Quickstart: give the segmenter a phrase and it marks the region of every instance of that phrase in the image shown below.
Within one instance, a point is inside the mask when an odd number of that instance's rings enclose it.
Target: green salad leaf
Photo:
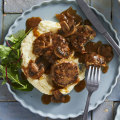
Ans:
[[[6,40],[8,40],[12,42],[12,43],[16,43],[17,42],[25,35],[26,35],[24,30],[21,30],[16,33],[11,35],[12,36],[6,37]]]
[[[0,46],[0,56],[1,60],[6,59],[4,58],[8,58],[7,57],[10,53],[11,52],[11,48],[1,45]]]
[[[27,33],[26,34],[24,30],[17,32],[16,34],[12,35],[11,36],[6,38],[7,42],[6,42],[8,46],[0,45],[0,59],[1,63],[0,68],[0,78],[3,78],[2,86],[3,85],[7,82],[11,85],[13,89],[15,89],[25,91],[31,91],[33,88],[34,87],[30,84],[29,83],[26,79],[22,78],[20,74],[21,72],[21,60],[22,62],[21,58],[22,56],[20,52],[20,48],[22,40],[23,40],[30,31]]]

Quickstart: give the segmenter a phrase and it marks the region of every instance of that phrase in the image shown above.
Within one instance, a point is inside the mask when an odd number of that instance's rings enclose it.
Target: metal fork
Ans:
[[[100,72],[101,72],[100,68],[96,67],[94,67],[90,66],[88,71],[88,75],[86,81],[86,87],[88,91],[88,95],[86,104],[83,116],[83,120],[87,120],[88,114],[88,110],[89,106],[90,98],[93,92],[97,90],[99,86],[100,78]]]

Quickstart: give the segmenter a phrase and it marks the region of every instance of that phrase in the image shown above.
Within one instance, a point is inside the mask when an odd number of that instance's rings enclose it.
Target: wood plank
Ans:
[[[75,118],[70,118],[70,120],[83,120],[83,116],[81,115]],[[88,120],[91,120],[91,116],[92,112],[89,112],[88,115]]]
[[[104,103],[100,105],[97,109],[93,111],[92,120],[113,120],[113,102],[104,102]]]
[[[106,18],[110,21],[111,21],[111,0],[91,0],[91,6],[95,7],[96,9],[104,15],[105,15]]]
[[[21,13],[26,10],[33,6],[33,5],[38,4],[46,0],[3,0],[5,1],[4,4],[4,13]]]
[[[6,85],[3,85],[2,87],[1,82],[3,81],[0,81],[0,101],[16,101],[13,97],[12,95],[8,90]]]
[[[36,114],[34,114],[28,110],[24,108],[19,104],[21,103],[15,102],[0,102],[0,120],[44,120],[46,119]]]
[[[116,31],[117,31],[119,39],[120,39],[120,2],[119,4],[118,0],[112,0],[112,24]]]
[[[38,4],[46,0],[4,0],[5,1],[4,4],[4,13],[21,13],[26,10],[30,8],[32,6],[36,4]],[[85,1],[89,2],[89,0],[87,0]],[[50,0],[47,0],[48,1]]]
[[[2,42],[1,38],[2,40],[2,27],[3,19],[2,6],[3,5],[2,2],[3,4],[2,0],[0,2],[0,45]]]

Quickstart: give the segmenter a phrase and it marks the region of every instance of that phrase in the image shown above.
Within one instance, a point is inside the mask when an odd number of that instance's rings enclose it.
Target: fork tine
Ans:
[[[95,80],[94,78],[95,81],[93,82],[98,83],[98,69],[99,68],[95,67]]]
[[[98,82],[99,84],[100,80],[101,68],[98,68],[98,76],[97,80],[98,78]]]
[[[91,79],[90,77],[92,83],[93,81],[94,83],[94,78],[95,80],[94,76],[95,72],[93,71],[95,71],[95,67],[92,67]]]
[[[91,71],[91,67],[90,65],[88,72],[87,81],[90,79]]]

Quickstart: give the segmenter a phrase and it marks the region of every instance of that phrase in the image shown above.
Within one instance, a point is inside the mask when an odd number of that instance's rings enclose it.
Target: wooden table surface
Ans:
[[[0,85],[0,115],[0,120],[52,120],[49,118],[44,118],[32,113],[28,110],[22,107],[13,97],[9,92],[6,86],[7,85],[3,86]],[[0,0],[0,44],[2,44],[4,40],[4,36],[5,36],[10,26],[18,16],[20,16],[23,11],[29,8],[33,5],[41,2],[45,0]],[[117,106],[119,105],[120,101],[120,79],[118,79],[118,81],[117,85],[114,89],[111,95],[107,98],[105,102],[98,107],[98,108],[93,111],[92,110],[89,114],[89,120],[114,120],[116,113]],[[104,14],[107,19],[111,22],[114,28],[117,31],[119,39],[120,37],[120,5],[118,2],[118,0],[86,0],[88,3],[89,4],[94,7],[99,11]],[[78,117],[73,119],[69,118],[71,120],[82,120],[81,117],[81,116]],[[0,83],[1,84],[2,79],[1,81],[0,79]]]

